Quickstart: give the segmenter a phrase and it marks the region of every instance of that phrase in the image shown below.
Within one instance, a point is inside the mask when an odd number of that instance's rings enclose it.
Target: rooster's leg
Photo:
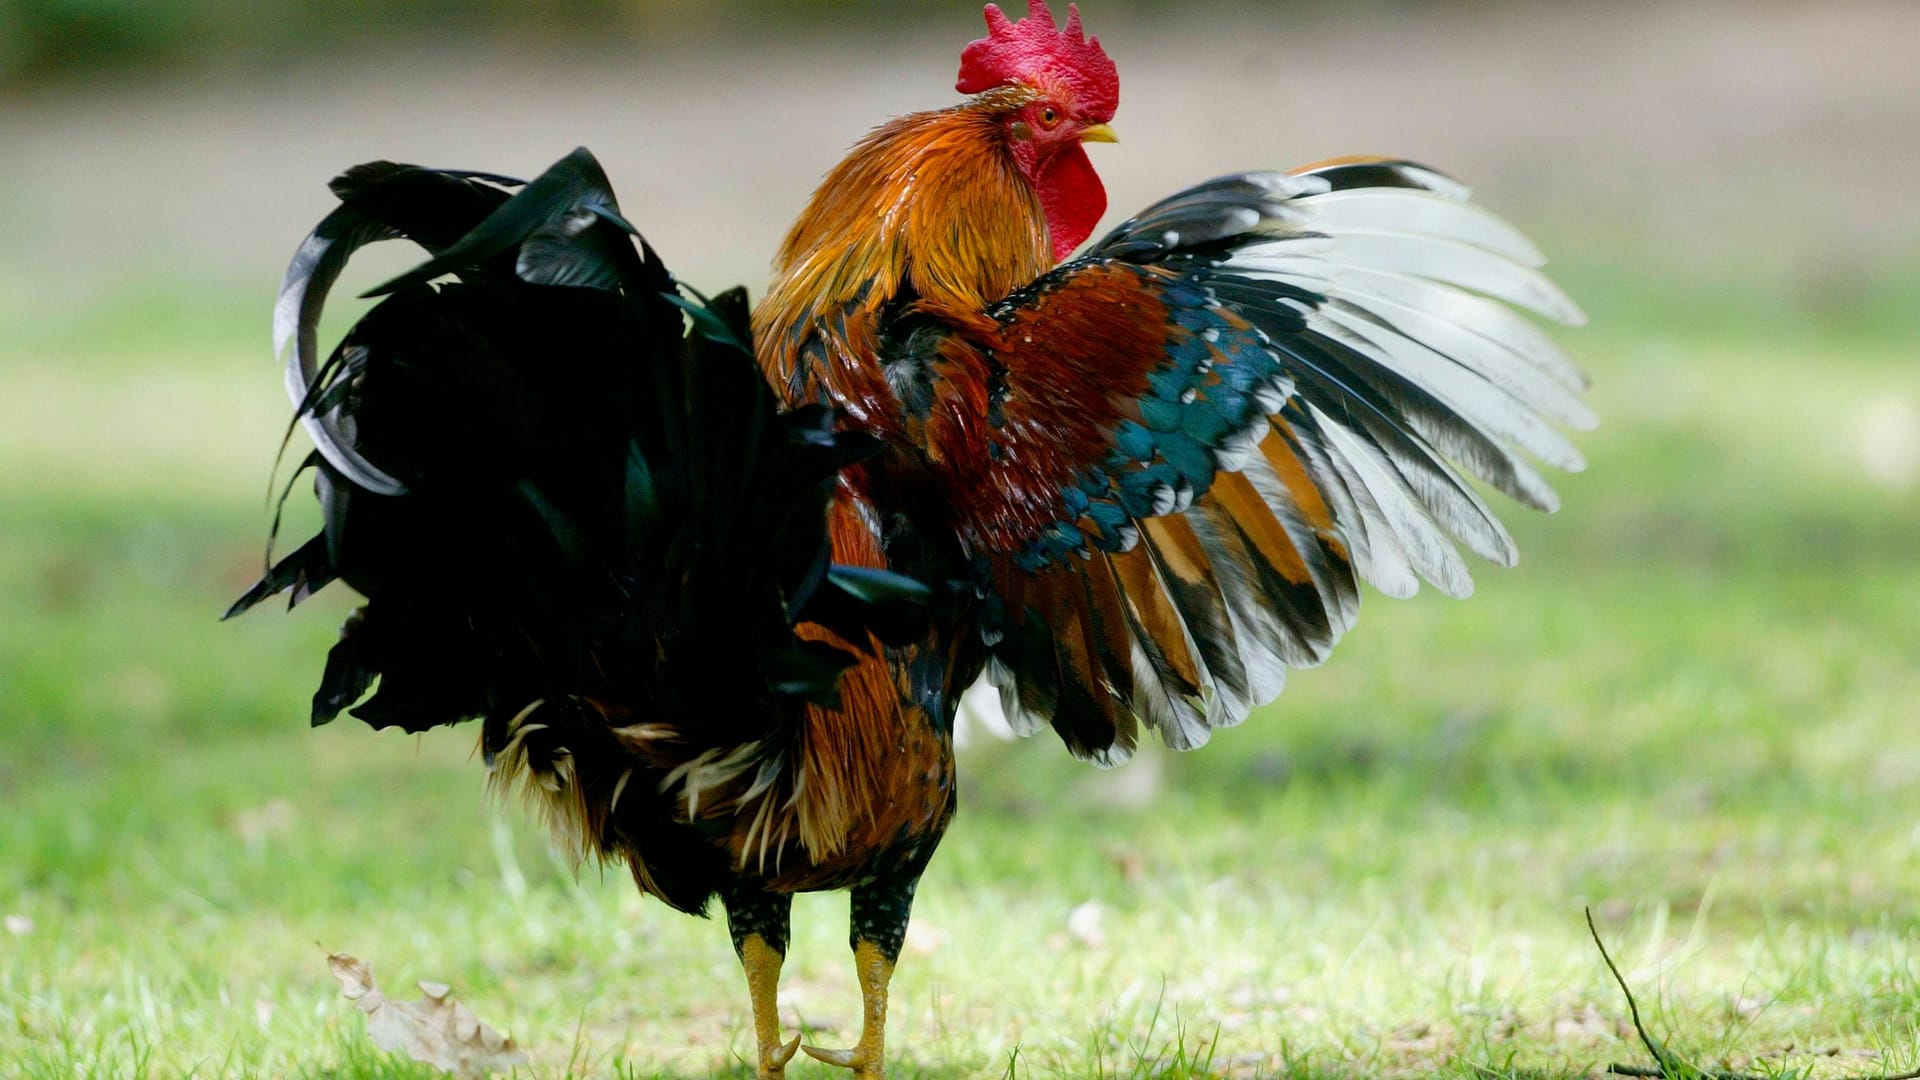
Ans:
[[[884,1080],[884,1034],[888,1001],[888,988],[905,935],[917,877],[883,879],[851,890],[851,939],[863,1001],[863,1027],[858,1043],[850,1049],[830,1050],[804,1045],[806,1053],[823,1062],[852,1069],[856,1080]]]
[[[746,975],[750,995],[758,1059],[757,1080],[780,1080],[801,1039],[797,1035],[789,1042],[781,1043],[777,1003],[778,981],[788,943],[791,895],[766,891],[752,885],[742,885],[723,892],[731,937]]]

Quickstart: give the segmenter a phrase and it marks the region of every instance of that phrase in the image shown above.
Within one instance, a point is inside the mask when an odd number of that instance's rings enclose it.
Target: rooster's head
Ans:
[[[1032,186],[1046,214],[1055,258],[1063,259],[1088,236],[1105,208],[1106,194],[1083,150],[1082,143],[1116,140],[1109,123],[1117,107],[1119,87],[1116,67],[1095,38],[1085,37],[1076,5],[1069,5],[1065,27],[1058,26],[1044,0],[1029,0],[1029,14],[1015,23],[994,3],[984,8],[990,36],[971,42],[963,51],[956,90],[979,96],[980,107],[996,111],[1015,163]]]

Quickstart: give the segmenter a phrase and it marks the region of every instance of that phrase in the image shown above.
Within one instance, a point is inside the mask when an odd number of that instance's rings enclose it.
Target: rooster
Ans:
[[[1529,459],[1575,471],[1583,460],[1559,429],[1592,426],[1581,373],[1518,308],[1573,325],[1581,312],[1539,272],[1539,251],[1442,173],[1401,160],[1361,158],[1211,179],[1152,205],[1075,256],[1106,209],[1085,144],[1114,140],[1118,70],[1072,6],[1063,25],[1036,0],[1018,22],[987,4],[987,34],[962,52],[956,106],[896,118],[864,138],[819,186],[778,252],[771,287],[750,320],[740,291],[705,299],[674,280],[622,214],[593,156],[581,149],[532,182],[376,162],[334,181],[341,204],[301,246],[283,288],[275,326],[298,416],[312,436],[324,530],[269,571],[233,610],[342,579],[367,598],[329,656],[312,712],[414,731],[475,718],[494,785],[526,791],[575,855],[624,862],[641,890],[692,914],[719,898],[747,978],[760,1077],[781,1077],[800,1040],[782,1040],[775,1000],[794,892],[847,889],[864,1027],[850,1050],[805,1049],[866,1079],[883,1076],[887,994],[917,884],[955,810],[954,718],[960,693],[984,675],[1020,732],[1051,726],[1072,753],[1105,766],[1123,762],[1148,727],[1173,749],[1192,749],[1278,695],[1288,670],[1320,663],[1355,619],[1362,581],[1400,597],[1427,581],[1454,597],[1472,590],[1457,544],[1500,565],[1515,561],[1515,546],[1468,477],[1542,511],[1557,499]],[[395,236],[419,243],[432,258],[396,280],[323,362],[315,330],[327,292],[357,246]]]

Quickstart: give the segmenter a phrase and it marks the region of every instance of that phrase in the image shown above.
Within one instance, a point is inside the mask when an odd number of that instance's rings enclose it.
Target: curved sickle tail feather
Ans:
[[[496,782],[520,784],[580,854],[625,855],[644,888],[689,911],[705,906],[716,852],[697,834],[701,783],[749,785],[775,768],[802,707],[837,702],[839,677],[856,656],[795,632],[802,621],[824,624],[848,642],[870,642],[869,631],[913,634],[925,588],[895,574],[830,564],[826,516],[839,470],[867,456],[873,444],[818,407],[780,413],[753,360],[744,293],[689,300],[620,214],[597,162],[580,149],[531,182],[380,162],[357,167],[333,182],[341,203],[299,248],[276,309],[275,346],[287,354],[288,391],[317,448],[299,467],[313,470],[324,526],[233,604],[229,618],[282,591],[298,601],[339,578],[368,599],[343,627],[312,702],[315,725],[348,710],[371,725],[414,731],[477,717]],[[358,247],[402,236],[420,245],[431,260],[375,291],[385,297],[320,361],[316,329],[327,294]]]

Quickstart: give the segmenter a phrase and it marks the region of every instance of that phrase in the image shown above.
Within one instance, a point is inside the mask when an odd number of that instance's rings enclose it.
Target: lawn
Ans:
[[[1920,564],[1909,449],[1920,386],[1909,300],[1920,271],[1851,299],[1627,277],[1594,262],[1565,275],[1596,321],[1569,340],[1593,373],[1605,427],[1581,441],[1592,467],[1562,483],[1562,514],[1506,513],[1525,555],[1515,571],[1483,569],[1472,601],[1369,599],[1358,627],[1323,670],[1297,673],[1281,701],[1195,755],[1152,754],[1113,774],[1072,763],[1051,741],[974,743],[963,757],[962,811],[922,889],[889,1029],[894,1076],[1577,1077],[1645,1058],[1582,918],[1590,907],[1655,1031],[1695,1061],[1779,1076],[1859,1076],[1920,1066]],[[744,988],[722,928],[641,901],[621,870],[567,867],[517,809],[488,801],[470,730],[375,735],[352,719],[309,732],[304,705],[347,597],[222,625],[214,617],[258,570],[267,466],[285,416],[264,346],[265,293],[154,280],[44,304],[0,299],[0,916],[0,1071],[9,1076],[433,1076],[374,1048],[324,963],[330,949],[365,957],[395,997],[436,979],[531,1053],[530,1077],[752,1075]],[[841,896],[799,901],[782,1011],[828,1045],[851,1039],[859,1016]],[[845,1075],[803,1059],[794,1078]]]

